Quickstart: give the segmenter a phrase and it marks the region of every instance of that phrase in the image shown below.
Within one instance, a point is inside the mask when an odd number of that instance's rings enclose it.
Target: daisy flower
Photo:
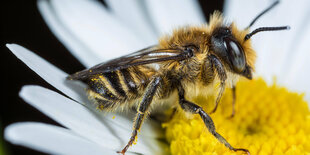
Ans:
[[[283,1],[274,10],[260,18],[254,27],[265,26],[290,25],[292,28],[290,32],[277,32],[260,34],[260,37],[253,37],[252,42],[258,56],[257,69],[257,75],[262,76],[267,81],[268,85],[262,80],[244,81],[238,83],[237,94],[237,116],[231,120],[225,119],[231,98],[230,98],[228,90],[223,98],[218,111],[212,117],[219,132],[223,134],[234,146],[247,147],[254,153],[276,153],[305,151],[309,153],[309,144],[305,144],[309,138],[310,129],[309,124],[309,109],[302,96],[288,91],[275,85],[271,85],[273,76],[277,76],[277,83],[288,88],[292,91],[305,92],[305,97],[309,101],[310,84],[307,80],[310,74],[304,72],[309,68],[309,47],[306,43],[310,36],[310,24],[307,18],[309,14],[310,3],[306,0],[296,1],[293,6],[289,0]],[[88,68],[105,60],[111,59],[156,43],[158,37],[162,34],[170,32],[173,28],[189,24],[196,25],[205,23],[203,16],[197,3],[189,0],[167,1],[124,1],[110,0],[106,1],[111,10],[109,11],[96,1],[60,1],[56,0],[50,1],[40,0],[38,4],[39,10],[52,31],[77,59]],[[35,122],[15,123],[5,128],[5,138],[12,143],[32,148],[44,152],[54,154],[114,154],[122,148],[130,138],[133,114],[101,113],[96,111],[85,95],[84,89],[87,87],[82,83],[65,80],[68,74],[60,70],[24,47],[16,44],[6,44],[9,49],[30,68],[50,84],[63,93],[67,97],[48,89],[36,85],[24,86],[20,92],[20,96],[28,103],[59,123],[64,127]],[[214,153],[233,153],[219,143],[215,141],[203,127],[201,120],[195,117],[189,121],[179,113],[171,121],[163,124],[167,133],[162,134],[161,125],[150,120],[143,124],[137,144],[129,148],[127,153],[156,154],[173,153],[177,154]],[[229,19],[236,22],[240,28],[246,27],[253,17],[262,10],[270,5],[270,1],[245,1],[230,0],[225,3],[224,15]],[[192,98],[199,103],[204,103],[207,99],[200,96]],[[161,140],[166,137],[170,145],[169,146]],[[297,120],[288,127],[288,122]],[[295,136],[286,139],[286,135]],[[206,110],[211,105],[205,105]],[[277,143],[283,141],[284,145]],[[272,148],[278,148],[277,152]]]
[[[309,2],[303,1],[299,1],[293,4],[289,1],[282,1],[279,5],[267,14],[260,18],[255,27],[283,24],[289,24],[292,28],[289,33],[266,33],[261,36],[253,37],[252,42],[258,56],[257,65],[257,75],[265,77],[263,81],[261,78],[250,81],[240,81],[237,85],[236,116],[231,119],[226,119],[231,112],[232,94],[228,89],[223,97],[218,111],[211,116],[219,133],[226,137],[232,146],[246,148],[253,154],[310,154],[310,113],[306,98],[309,104],[309,91],[310,87],[309,83],[303,80],[309,78],[308,73],[300,73],[310,69],[309,59],[309,53],[310,49],[306,43],[310,38],[310,21],[305,21],[309,16],[309,12],[303,11],[310,8]],[[230,151],[209,133],[207,131],[200,117],[196,116],[192,118],[188,119],[182,113],[162,125],[166,130],[166,137],[170,145],[170,154],[237,154],[239,153]],[[224,12],[227,17],[232,19],[242,27],[246,27],[257,12],[267,7],[270,1],[259,1],[233,0],[226,2]],[[207,109],[212,109],[214,105],[205,103],[214,103],[214,97],[206,98],[202,96],[196,96],[191,100]],[[243,10],[237,6],[244,4]],[[299,94],[295,92],[305,92],[305,94]],[[299,20],[304,22],[296,22]],[[245,13],[249,15],[244,16]]]

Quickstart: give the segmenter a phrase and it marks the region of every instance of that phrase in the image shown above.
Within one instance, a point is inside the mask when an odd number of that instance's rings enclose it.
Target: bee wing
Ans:
[[[99,64],[93,67],[76,73],[69,76],[68,75],[68,79],[73,80],[82,80],[87,78],[92,75],[103,73],[112,72],[118,70],[129,68],[129,67],[142,65],[161,62],[172,60],[176,61],[180,61],[189,58],[188,53],[187,53],[180,49],[159,49],[158,50],[156,46],[153,46],[146,48],[136,52],[105,62]]]

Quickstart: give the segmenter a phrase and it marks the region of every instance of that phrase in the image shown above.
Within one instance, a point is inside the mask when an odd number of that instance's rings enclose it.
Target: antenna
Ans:
[[[276,0],[273,4],[263,11],[258,15],[254,18],[248,27],[246,27],[246,29],[250,28],[260,17],[269,11],[273,8],[278,4],[279,4],[280,1],[278,0]]]
[[[279,27],[261,27],[254,30],[245,36],[244,41],[245,41],[249,39],[254,35],[259,32],[268,31],[274,31],[285,30],[289,30],[290,28],[290,26],[281,26]]]

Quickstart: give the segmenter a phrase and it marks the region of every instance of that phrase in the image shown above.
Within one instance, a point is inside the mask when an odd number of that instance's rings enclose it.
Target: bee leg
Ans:
[[[227,147],[231,150],[236,151],[242,151],[248,154],[249,155],[250,153],[247,149],[239,148],[235,148],[230,145],[226,140],[224,137],[223,137],[218,133],[216,131],[214,123],[211,117],[199,106],[191,102],[187,101],[184,97],[184,89],[180,86],[178,87],[179,97],[179,104],[181,105],[182,109],[193,114],[199,114],[207,128],[210,133],[217,139]]]
[[[122,151],[118,151],[117,153],[120,153],[124,155],[127,150],[135,141],[137,137],[137,134],[143,122],[143,121],[147,114],[147,111],[155,94],[158,87],[160,83],[161,79],[160,77],[157,77],[152,80],[152,81],[148,86],[142,100],[137,109],[137,112],[134,123],[133,124],[133,129],[131,137],[129,141]]]
[[[220,90],[218,95],[217,96],[214,108],[213,109],[210,113],[210,114],[214,113],[217,109],[219,103],[224,92],[225,88],[225,82],[221,82],[220,86]]]
[[[210,59],[210,61],[215,69],[221,82],[220,85],[220,89],[216,99],[215,105],[214,109],[209,113],[214,113],[217,109],[219,103],[224,92],[225,88],[225,82],[227,78],[226,72],[224,66],[221,62],[216,56],[212,55],[211,54],[208,58]]]
[[[232,112],[230,116],[227,118],[233,118],[235,114],[235,109],[236,95],[236,87],[237,86],[233,85],[232,90]]]

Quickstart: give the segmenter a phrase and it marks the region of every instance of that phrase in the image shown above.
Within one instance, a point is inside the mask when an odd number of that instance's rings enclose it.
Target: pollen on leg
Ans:
[[[279,86],[275,84],[268,86],[262,78],[250,81],[241,81],[237,84],[236,97],[236,115],[232,118],[227,120],[227,116],[231,114],[232,103],[232,94],[229,89],[226,90],[218,109],[215,113],[211,115],[217,130],[231,145],[237,148],[244,148],[249,150],[251,154],[310,154],[310,113],[308,105],[304,99],[304,95],[289,91],[285,88]],[[171,154],[242,154],[242,152],[235,152],[230,150],[222,144],[211,134],[207,130],[203,122],[199,116],[195,116],[191,119],[184,117],[182,113],[177,113],[170,121],[162,125],[166,132],[166,138],[170,145],[170,150]],[[215,97],[206,98],[202,95],[197,97],[193,97],[193,101],[203,107],[204,110],[208,111],[213,108]]]
[[[105,106],[103,104],[99,104],[97,107],[97,109],[102,110],[104,110]]]
[[[136,145],[138,140],[138,137],[136,136],[134,141],[133,144],[134,145]]]

